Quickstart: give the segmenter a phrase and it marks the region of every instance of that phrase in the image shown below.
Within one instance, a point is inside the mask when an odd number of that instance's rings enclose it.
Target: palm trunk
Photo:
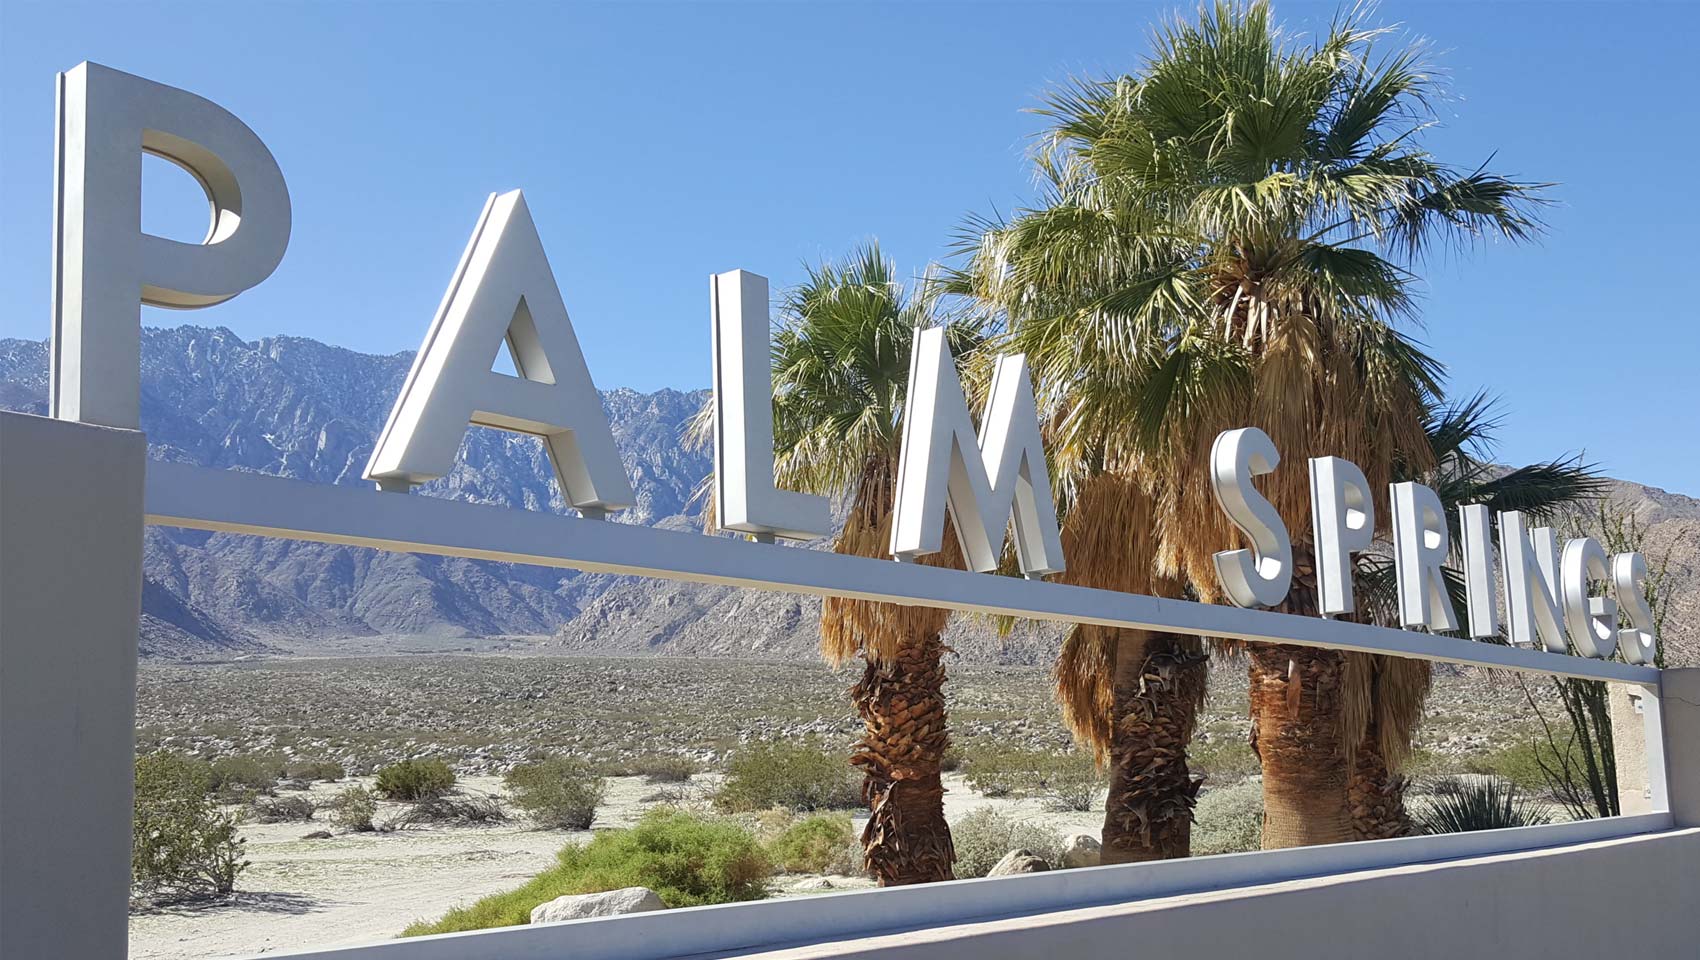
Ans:
[[[1410,835],[1414,829],[1405,807],[1404,796],[1408,782],[1405,777],[1390,770],[1380,746],[1380,732],[1373,719],[1357,747],[1348,786],[1348,800],[1352,822],[1353,840],[1385,839]]]
[[[941,761],[949,742],[945,719],[943,644],[937,631],[905,644],[892,659],[867,660],[863,676],[851,689],[852,698],[865,725],[850,762],[864,772],[863,798],[872,813],[862,836],[866,868],[885,886],[953,879],[954,848],[944,815]]]
[[[1249,692],[1253,746],[1262,764],[1264,801],[1263,848],[1272,849],[1350,841],[1354,836],[1347,801],[1347,746],[1344,742],[1345,653],[1337,651],[1281,644],[1249,644]],[[1297,569],[1283,612],[1315,617],[1318,610],[1313,571]],[[1295,544],[1295,554],[1303,554],[1309,548]]]
[[[862,837],[865,867],[885,886],[953,879],[954,849],[943,811],[942,756],[949,742],[946,721],[942,635],[949,621],[948,610],[829,597],[822,606],[822,652],[834,666],[857,656],[864,661],[863,676],[849,691],[865,727],[849,761],[864,773],[863,797],[872,814]],[[835,545],[835,551],[868,557],[887,555],[896,469],[893,458],[876,456],[866,464],[846,523]],[[961,561],[954,529],[946,522],[943,552],[919,559],[925,565],[960,568]]]
[[[1198,638],[1129,630],[1114,631],[1115,663],[1110,785],[1102,831],[1102,863],[1120,863],[1185,857],[1189,855],[1192,813],[1201,779],[1192,776],[1186,759],[1206,690],[1208,662]]]

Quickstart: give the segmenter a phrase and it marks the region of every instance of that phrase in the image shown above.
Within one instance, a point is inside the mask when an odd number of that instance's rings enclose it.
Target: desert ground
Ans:
[[[301,839],[322,824],[247,824],[244,829],[251,866],[242,876],[243,892],[228,902],[160,908],[137,913],[130,922],[130,954],[133,960],[195,960],[364,943],[393,937],[414,920],[437,918],[450,908],[520,884],[552,865],[562,844],[585,841],[591,833],[535,829],[522,819],[496,826],[410,829],[387,833],[340,834],[328,839]],[[974,792],[958,775],[947,778],[947,818],[956,819],[977,807],[990,804],[1015,817],[1040,822],[1064,834],[1097,834],[1100,813],[1052,811],[1040,800],[987,799]],[[627,825],[655,802],[656,787],[638,776],[611,779],[609,795],[593,829]],[[774,896],[805,895],[811,891],[872,886],[872,881],[859,877],[821,875],[796,874],[775,878]],[[475,777],[465,780],[463,790],[499,793],[500,777]],[[316,785],[312,793],[324,799],[349,783]]]
[[[586,659],[486,655],[262,660],[196,665],[143,664],[139,686],[139,749],[171,748],[200,754],[255,753],[339,760],[350,769],[349,780],[311,785],[306,795],[322,802],[386,762],[412,756],[438,756],[455,765],[466,793],[500,796],[502,770],[545,753],[573,753],[614,765],[653,754],[689,755],[704,768],[688,785],[660,787],[637,776],[613,776],[593,830],[627,825],[656,803],[702,804],[714,787],[714,766],[748,742],[780,738],[814,740],[829,749],[848,745],[858,727],[842,692],[855,676],[813,663],[662,659]],[[519,884],[550,866],[561,845],[586,840],[591,833],[541,830],[518,818],[497,826],[420,827],[303,839],[328,823],[243,824],[249,866],[230,901],[139,909],[131,919],[131,955],[139,960],[221,957],[370,942],[394,936],[409,923]],[[1048,674],[1043,668],[957,664],[949,684],[954,738],[966,750],[986,743],[1063,750],[1069,742],[1050,699]],[[1439,678],[1420,742],[1420,762],[1431,769],[1485,753],[1520,737],[1531,715],[1514,680],[1448,673]],[[1247,747],[1243,668],[1229,662],[1217,667],[1194,753],[1209,790],[1256,775]],[[947,775],[947,816],[954,822],[977,807],[990,805],[1016,820],[1044,825],[1064,836],[1098,833],[1102,811],[1062,811],[1041,799],[988,798],[975,791],[960,773]],[[776,876],[774,895],[867,885],[861,877]]]

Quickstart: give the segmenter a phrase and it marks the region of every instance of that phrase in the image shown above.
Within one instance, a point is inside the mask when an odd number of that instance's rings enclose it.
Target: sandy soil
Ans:
[[[537,830],[522,820],[494,827],[453,827],[337,835],[329,839],[304,840],[303,835],[329,827],[321,815],[314,823],[248,824],[243,827],[250,866],[240,878],[241,894],[232,902],[161,909],[133,915],[130,922],[130,955],[133,960],[197,960],[366,943],[393,937],[414,920],[436,918],[450,908],[516,886],[553,865],[556,851],[567,842],[583,842],[591,833]],[[1012,817],[1039,820],[1064,834],[1097,833],[1102,813],[1051,813],[1038,801],[991,800],[974,793],[958,775],[947,776],[946,815],[952,821],[980,806],[993,805]],[[613,778],[596,827],[627,826],[650,806],[658,787],[639,778]],[[818,876],[789,876],[776,879],[775,895],[801,895],[818,887]],[[501,790],[498,777],[462,778],[463,789],[494,794]],[[317,784],[309,795],[322,802],[351,783]],[[830,890],[870,885],[861,878],[829,877]],[[380,812],[379,821],[401,809],[395,806]]]

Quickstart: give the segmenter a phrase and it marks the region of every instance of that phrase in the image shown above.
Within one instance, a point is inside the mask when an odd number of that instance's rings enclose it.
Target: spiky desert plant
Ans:
[[[1417,825],[1424,834],[1442,834],[1538,825],[1551,822],[1551,811],[1546,805],[1521,796],[1513,783],[1496,777],[1458,778],[1444,783],[1433,798],[1417,812]]]
[[[1007,325],[1009,348],[1027,353],[1051,427],[1054,470],[1070,508],[1069,526],[1110,543],[1069,554],[1070,579],[1128,590],[1147,578],[1157,593],[1221,600],[1212,555],[1243,544],[1210,495],[1208,462],[1212,441],[1225,428],[1259,426],[1273,438],[1285,463],[1261,483],[1266,497],[1289,520],[1308,516],[1307,458],[1336,454],[1359,465],[1382,500],[1398,465],[1421,471],[1433,465],[1423,420],[1441,392],[1440,366],[1395,326],[1412,315],[1416,269],[1432,249],[1460,249],[1491,235],[1518,242],[1536,233],[1540,186],[1440,162],[1420,146],[1436,89],[1420,44],[1394,45],[1355,8],[1309,42],[1276,26],[1268,3],[1219,3],[1156,30],[1150,57],[1136,74],[1071,83],[1048,96],[1038,112],[1051,122],[1036,153],[1043,202],[1008,219],[973,221],[957,289],[973,294]],[[1077,629],[1059,666],[1059,693],[1074,730],[1115,763],[1104,831],[1105,856],[1148,857],[1184,854],[1193,790],[1184,762],[1202,672],[1194,640]],[[1263,765],[1268,848],[1341,841],[1352,837],[1347,784],[1355,740],[1346,727],[1347,658],[1337,651],[1255,643],[1247,651],[1255,745]],[[1284,612],[1318,613],[1309,538],[1295,522],[1295,579]],[[1121,584],[1091,569],[1105,560],[1124,569]],[[1094,502],[1111,506],[1107,523],[1086,514]],[[1118,486],[1127,495],[1095,495],[1098,483]],[[1135,490],[1150,506],[1130,506]]]
[[[980,339],[975,326],[945,311],[932,284],[905,285],[877,245],[869,243],[839,263],[815,265],[801,284],[783,294],[772,349],[774,394],[775,478],[781,487],[847,499],[847,514],[832,546],[837,553],[887,558],[911,347],[916,328],[945,325],[954,355],[964,358]],[[944,813],[940,762],[947,745],[942,634],[950,614],[942,609],[834,598],[824,601],[821,623],[821,654],[835,666],[860,658],[864,671],[849,693],[865,726],[849,760],[864,773],[863,797],[872,814],[862,835],[867,868],[884,886],[951,879],[954,854]],[[921,559],[926,565],[961,566],[954,534],[946,532],[944,552]],[[692,431],[702,438],[713,415],[705,406]]]

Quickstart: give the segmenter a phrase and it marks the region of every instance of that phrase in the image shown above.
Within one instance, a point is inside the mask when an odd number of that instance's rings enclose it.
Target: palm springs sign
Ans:
[[[139,420],[139,309],[142,304],[189,309],[221,303],[266,280],[283,257],[291,227],[288,189],[271,153],[248,127],[223,108],[193,94],[87,62],[60,76],[56,201],[51,405],[57,417],[135,429]],[[380,490],[402,492],[449,472],[469,424],[538,436],[548,451],[563,498],[586,517],[601,518],[635,499],[539,234],[518,190],[489,197],[365,470]],[[949,516],[970,570],[993,571],[1011,538],[1020,571],[1031,579],[1061,571],[1065,564],[1036,405],[1024,357],[999,357],[977,428],[941,329],[918,329],[913,343],[890,552],[900,562],[938,552]],[[1644,592],[1646,564],[1638,553],[1610,554],[1587,536],[1558,544],[1552,529],[1531,529],[1518,511],[1498,515],[1499,558],[1486,505],[1460,508],[1468,635],[1479,639],[1501,635],[1497,581],[1504,580],[1506,633],[1513,644],[1604,659],[1619,651],[1632,664],[1651,664],[1657,640]],[[827,499],[778,488],[774,481],[767,280],[733,270],[711,277],[716,505],[722,527],[766,541],[823,537],[831,528]],[[1226,594],[1240,607],[1273,607],[1285,600],[1293,574],[1293,547],[1286,525],[1253,481],[1279,468],[1281,454],[1262,430],[1245,428],[1221,433],[1212,449],[1210,482],[1221,509],[1247,537],[1251,547],[1217,553],[1214,563]],[[1312,530],[1321,612],[1329,618],[1353,612],[1352,555],[1374,546],[1374,496],[1361,470],[1339,457],[1310,460]],[[1420,483],[1391,485],[1393,550],[1401,625],[1435,631],[1461,629],[1441,571],[1453,548],[1440,498]],[[140,172],[144,151],[174,161],[200,180],[212,209],[208,235],[201,244],[184,243],[146,234],[140,228]],[[491,370],[505,341],[518,377]]]

